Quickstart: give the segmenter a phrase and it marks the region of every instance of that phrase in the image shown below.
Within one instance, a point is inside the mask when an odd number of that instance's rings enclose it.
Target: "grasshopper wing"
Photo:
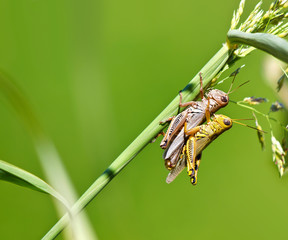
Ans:
[[[163,154],[163,158],[165,159],[165,164],[166,168],[170,170],[176,166],[182,151],[184,143],[179,147],[179,148],[174,151],[170,158],[166,159],[165,158]]]
[[[179,162],[178,160],[176,167],[171,170],[166,179],[166,183],[168,183],[168,184],[172,182],[182,171],[186,166],[186,155],[184,154],[180,157]]]
[[[180,130],[183,126],[186,120],[188,112],[188,110],[186,110],[180,113],[175,117],[174,116],[169,126],[165,135],[160,144],[160,146],[161,148],[166,149],[170,142]]]
[[[181,149],[183,145],[185,140],[184,135],[184,129],[182,126],[182,128],[178,135],[177,136],[165,151],[164,150],[163,157],[164,159],[168,159],[170,158],[172,159],[175,154],[175,152],[178,152],[180,148]]]
[[[199,104],[198,109],[192,109],[187,116],[187,128],[190,129],[191,129],[197,126],[202,123],[205,119],[205,113],[203,107]],[[176,137],[166,149],[163,155],[164,160],[165,159],[168,159],[172,157],[175,151],[177,151],[184,143],[185,142],[184,125],[181,125],[182,129],[181,130]]]

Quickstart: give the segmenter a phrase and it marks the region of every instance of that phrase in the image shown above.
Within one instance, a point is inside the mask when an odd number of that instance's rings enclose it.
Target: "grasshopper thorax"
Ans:
[[[213,89],[208,92],[207,96],[209,99],[213,99],[217,104],[218,105],[218,109],[224,107],[229,103],[229,99],[228,94],[220,90],[216,89]]]

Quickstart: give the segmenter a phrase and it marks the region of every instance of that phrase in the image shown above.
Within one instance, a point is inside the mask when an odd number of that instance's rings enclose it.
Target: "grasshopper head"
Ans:
[[[213,122],[216,122],[220,124],[222,128],[226,130],[232,127],[232,119],[231,119],[228,117],[224,115],[214,115]]]
[[[220,90],[216,89],[212,89],[207,95],[207,97],[214,100],[218,103],[219,107],[219,108],[224,107],[229,103],[229,99],[228,94]]]

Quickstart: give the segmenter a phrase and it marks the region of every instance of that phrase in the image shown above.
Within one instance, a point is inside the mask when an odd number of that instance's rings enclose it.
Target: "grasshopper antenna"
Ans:
[[[242,66],[238,68],[227,77],[217,83],[217,85],[222,83],[228,79],[233,76],[233,79],[231,83],[229,91],[230,91],[234,82],[236,77],[239,73],[242,68],[245,67],[245,64],[243,65]]]
[[[234,74],[234,76],[232,82],[231,82],[229,90],[227,94],[231,93],[230,92],[230,90],[231,90],[235,80],[237,74]]]
[[[239,73],[241,69],[242,68],[246,65],[242,65],[242,66],[238,68],[233,72],[231,73],[229,77],[232,77],[233,75],[233,79],[230,86],[229,90],[227,94],[229,94],[231,90],[234,83],[236,77]]]
[[[230,94],[234,92],[244,85],[250,82],[250,80],[247,81],[241,84],[233,90],[231,92],[231,86],[227,94]],[[232,87],[232,82],[231,85]]]
[[[237,121],[239,120],[241,121],[244,120],[242,121],[251,120],[256,120],[252,118],[248,118],[246,119],[230,119],[234,121],[234,120],[238,120]]]
[[[268,132],[255,128],[257,127],[249,126],[251,125],[244,124],[240,122],[238,122],[233,119],[231,119],[233,123],[237,123],[237,124],[245,126],[253,129],[258,131],[259,133],[259,131],[263,133],[267,133]],[[248,120],[252,120],[254,119],[250,119]],[[241,119],[244,120],[246,119]]]

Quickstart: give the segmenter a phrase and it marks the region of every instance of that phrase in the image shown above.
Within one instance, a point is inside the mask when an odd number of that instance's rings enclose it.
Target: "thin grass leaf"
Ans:
[[[281,76],[277,82],[277,91],[279,92],[281,89],[284,83],[284,81],[288,82],[288,68],[285,69],[287,70],[285,70],[281,68],[283,72],[283,75]]]
[[[243,65],[242,66],[238,68],[229,75],[229,77],[235,76],[233,77],[237,76],[242,68],[245,67],[245,64]]]
[[[256,125],[257,129],[257,134],[259,142],[260,142],[262,151],[265,150],[265,138],[264,136],[262,127],[258,124],[258,121]]]
[[[31,133],[35,148],[48,182],[62,194],[69,203],[74,203],[78,197],[63,164],[60,156],[53,142],[44,131],[34,112],[34,111],[27,98],[19,86],[6,74],[0,70],[0,93],[4,95],[28,130]],[[73,220],[74,225],[70,232],[75,236],[75,239],[97,239],[96,234],[94,234],[91,225],[84,213]],[[57,211],[59,216],[62,216],[67,210],[55,201]]]
[[[259,125],[258,120],[254,112],[252,112],[255,119],[255,123],[257,130],[257,135],[259,142],[260,142],[262,151],[265,150],[265,139],[262,127]]]
[[[36,176],[22,169],[4,161],[0,160],[0,179],[4,181],[10,182],[33,190],[48,194],[52,196],[58,200],[68,209],[69,209],[68,204],[64,197],[43,180]]]
[[[271,34],[265,33],[247,33],[236,30],[230,30],[227,35],[229,41],[233,44],[241,44],[251,46],[258,49],[262,50],[268,53],[282,61],[288,63],[288,42],[285,40],[277,36]]]

